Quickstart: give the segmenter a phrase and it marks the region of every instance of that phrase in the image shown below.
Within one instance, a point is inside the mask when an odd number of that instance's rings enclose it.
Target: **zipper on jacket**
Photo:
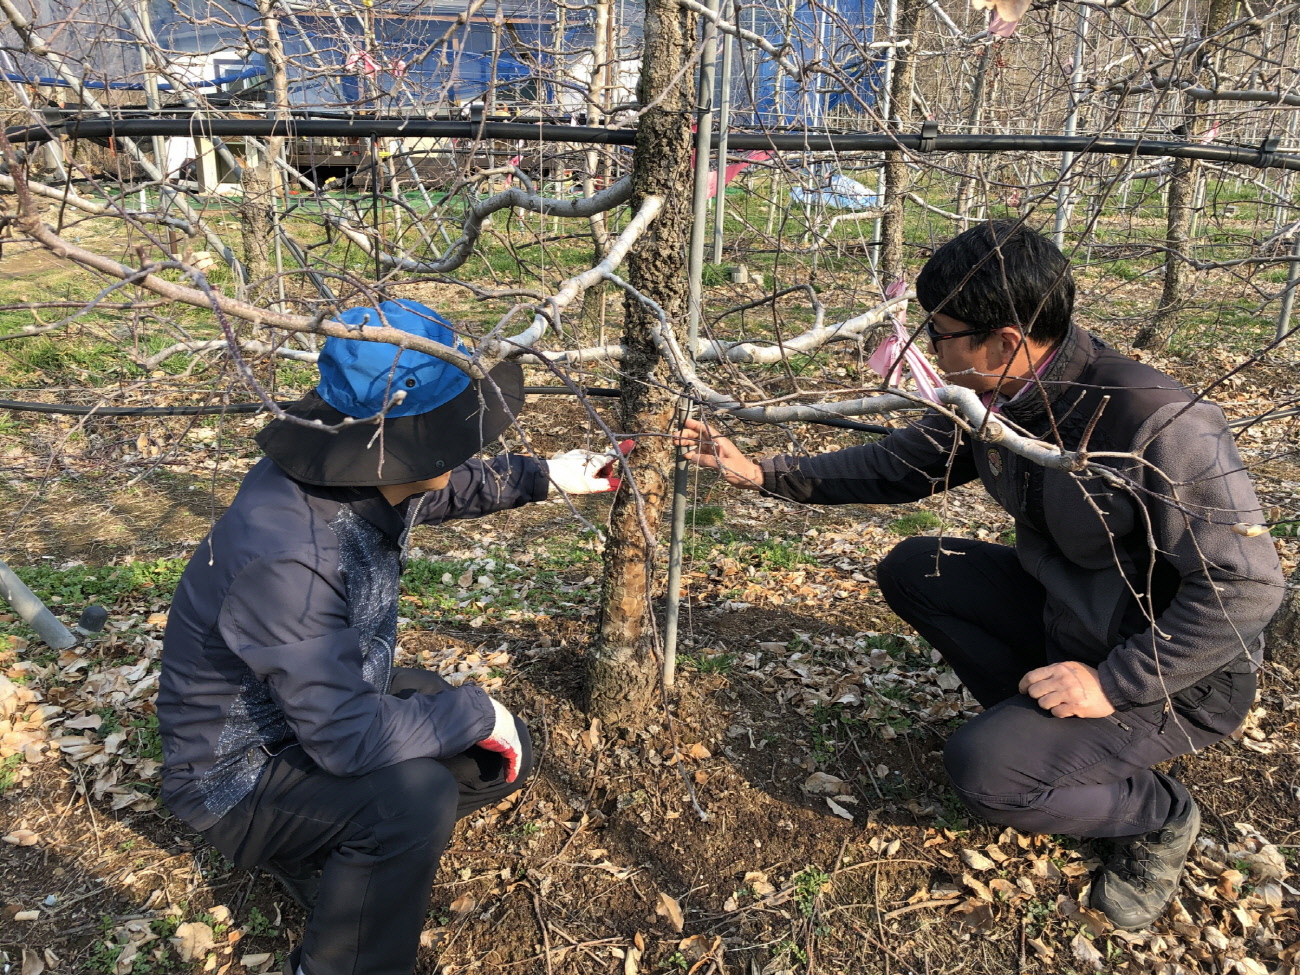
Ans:
[[[1166,696],[1162,710],[1162,717],[1158,734],[1164,736],[1171,712],[1171,705],[1169,700]]]
[[[1132,730],[1129,725],[1122,721],[1117,714],[1111,714],[1109,717],[1122,729],[1125,731],[1130,731]]]
[[[410,505],[404,524],[403,530],[399,538],[400,566],[403,571],[407,561],[407,553],[409,541],[409,537],[416,519],[428,493],[423,491],[414,503]]]
[[[425,499],[427,493],[421,493],[416,501],[410,505],[399,540],[399,580],[407,561],[407,552],[410,533]],[[380,690],[380,694],[387,694],[390,688],[395,664],[396,642],[396,634],[394,634],[394,643],[389,649],[388,665],[386,669],[385,686]]]

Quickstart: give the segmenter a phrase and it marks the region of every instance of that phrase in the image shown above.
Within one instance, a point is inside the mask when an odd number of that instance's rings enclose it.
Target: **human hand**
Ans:
[[[700,466],[719,470],[728,483],[734,486],[756,491],[762,487],[763,479],[762,467],[752,461],[727,438],[717,435],[706,423],[691,419],[685,419],[681,430],[674,436],[674,443],[683,448],[686,459]]]
[[[1033,697],[1040,707],[1058,717],[1102,718],[1108,716],[1116,711],[1102,689],[1097,670],[1083,663],[1075,661],[1063,661],[1032,670],[1023,676],[1019,684],[1019,691]]]
[[[514,716],[499,701],[491,700],[496,718],[491,734],[483,740],[477,743],[479,747],[503,755],[507,768],[505,780],[509,784],[517,778],[522,748]]]
[[[636,442],[630,439],[620,443],[618,451],[610,451],[599,453],[583,449],[576,449],[554,455],[547,461],[551,483],[567,494],[587,494],[614,491],[621,485],[622,479],[614,474],[615,468],[622,456],[629,454]]]

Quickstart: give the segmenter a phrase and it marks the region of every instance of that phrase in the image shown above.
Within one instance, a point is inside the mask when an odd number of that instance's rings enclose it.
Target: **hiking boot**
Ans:
[[[1188,810],[1180,817],[1149,833],[1114,840],[1114,851],[1094,876],[1090,896],[1090,905],[1102,911],[1116,927],[1128,930],[1145,928],[1162,915],[1175,894],[1188,853],[1199,831],[1200,817],[1198,806],[1190,798]]]
[[[261,869],[276,879],[296,904],[308,912],[313,909],[317,899],[321,878],[321,868],[310,863],[298,862],[269,861],[261,865]]]

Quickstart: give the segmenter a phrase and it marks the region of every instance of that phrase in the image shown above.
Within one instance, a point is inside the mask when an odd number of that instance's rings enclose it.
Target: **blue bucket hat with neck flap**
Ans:
[[[349,418],[368,419],[384,412],[381,432],[374,423],[354,424],[332,431],[276,419],[255,437],[265,453],[295,479],[312,485],[350,487],[405,483],[438,477],[469,459],[503,432],[523,406],[522,371],[515,363],[501,362],[481,381],[474,381],[456,366],[428,354],[386,343],[330,336],[322,346],[318,364],[320,379],[315,390],[285,411],[291,415],[333,427]],[[415,301],[394,300],[372,307],[352,307],[336,317],[348,326],[390,327],[464,351],[449,323],[435,311]]]

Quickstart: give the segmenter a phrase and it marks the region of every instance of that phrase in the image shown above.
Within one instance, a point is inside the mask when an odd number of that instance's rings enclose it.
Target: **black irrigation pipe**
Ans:
[[[266,410],[262,402],[249,402],[210,406],[134,407],[102,407],[5,400],[0,400],[0,409],[13,411],[60,415],[108,417],[192,416],[206,415],[251,414]],[[580,387],[576,390],[566,386],[527,386],[522,388],[525,395],[581,395],[597,397],[618,397],[620,390],[595,387]],[[892,428],[845,419],[829,418],[817,421],[808,421],[820,425],[880,434],[890,433]],[[296,400],[277,404],[283,407],[291,406]]]
[[[105,407],[4,400],[0,400],[0,409],[15,411],[63,415],[111,417],[164,416],[183,416],[257,413],[267,408],[260,402],[164,407]],[[525,394],[548,395],[583,395],[601,397],[618,397],[621,391],[615,389],[592,387],[580,387],[576,389],[566,386],[527,386],[522,388]],[[281,407],[291,406],[297,400],[278,403]]]
[[[211,138],[246,136],[254,137],[451,138],[632,146],[636,137],[635,130],[588,126],[439,120],[410,118],[260,120],[181,118],[124,119],[82,118],[46,125],[9,127],[5,133],[10,142],[42,143],[57,137],[89,138],[169,136]],[[875,152],[904,148],[917,152],[991,153],[1013,151],[1044,151],[1196,159],[1300,171],[1300,154],[1279,152],[1280,140],[1272,137],[1253,147],[1108,137],[984,134],[941,135],[935,123],[926,123],[918,133],[851,132],[837,133],[729,133],[728,148],[736,150]]]
[[[60,415],[111,417],[186,416],[236,414],[250,414],[265,410],[264,404],[257,402],[234,403],[216,406],[132,407],[112,407],[86,406],[23,401],[0,400],[0,409],[13,411]],[[581,395],[596,397],[618,397],[620,390],[595,387],[580,387],[578,391],[566,386],[525,386],[523,392],[530,395]],[[894,428],[829,416],[823,419],[804,421],[810,424],[880,434],[889,434]],[[1300,415],[1300,406],[1285,410],[1270,412],[1259,416],[1238,418],[1227,423],[1230,429],[1237,429],[1257,422],[1287,418]],[[277,404],[283,407],[292,405],[295,400]]]

